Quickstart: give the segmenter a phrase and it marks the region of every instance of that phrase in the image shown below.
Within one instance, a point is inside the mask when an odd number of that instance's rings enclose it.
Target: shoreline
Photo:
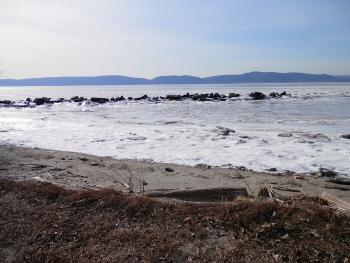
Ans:
[[[350,187],[348,179],[340,180],[328,170],[323,174],[308,175],[284,172],[257,172],[245,169],[213,167],[204,164],[193,166],[135,160],[119,160],[108,157],[101,157],[82,153],[19,147],[11,145],[0,145],[0,179],[8,179],[16,181],[33,180],[52,183],[70,189],[93,189],[110,188],[127,193],[188,201],[203,202],[225,200],[229,201],[239,196],[256,197],[261,189],[272,187],[275,192],[284,196],[292,196],[301,195],[319,197],[325,194],[329,194],[346,202],[350,202]]]

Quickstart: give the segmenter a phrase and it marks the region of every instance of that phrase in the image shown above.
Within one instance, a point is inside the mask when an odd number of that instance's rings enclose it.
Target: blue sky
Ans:
[[[146,77],[174,74],[188,74],[202,76],[240,73],[257,70],[262,71],[299,72],[341,74],[350,74],[350,0],[293,0],[253,0],[237,1],[175,0],[171,1],[151,0],[62,0],[58,1],[42,0],[0,0],[0,78],[7,78],[74,75],[96,75],[115,74]]]

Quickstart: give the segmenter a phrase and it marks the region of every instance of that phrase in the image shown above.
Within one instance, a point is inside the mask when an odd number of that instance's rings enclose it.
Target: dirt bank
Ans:
[[[180,203],[169,204],[161,203],[147,197],[131,197],[113,190],[69,190],[48,183],[36,182],[16,182],[0,179],[0,262],[214,262],[348,262],[350,253],[350,222],[349,218],[323,206],[324,202],[316,198],[298,198],[290,199],[282,204],[270,202],[261,202],[237,199],[233,202],[227,203],[198,204]]]

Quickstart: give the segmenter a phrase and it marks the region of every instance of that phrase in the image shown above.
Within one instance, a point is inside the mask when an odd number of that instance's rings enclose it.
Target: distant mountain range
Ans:
[[[131,77],[115,75],[103,76],[64,77],[48,77],[38,78],[16,79],[0,79],[0,86],[52,86],[85,85],[134,85],[169,84],[223,84],[246,83],[288,83],[311,82],[350,82],[350,76],[337,76],[325,74],[288,73],[266,72],[251,72],[247,73],[234,75],[221,75],[201,78],[199,77],[186,75],[178,76],[174,75],[170,76],[161,76],[151,79]]]

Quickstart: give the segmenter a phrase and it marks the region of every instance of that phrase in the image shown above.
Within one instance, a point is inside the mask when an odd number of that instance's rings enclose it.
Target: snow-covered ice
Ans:
[[[286,90],[293,97],[257,101],[247,100],[239,100],[216,102],[203,102],[191,101],[154,103],[145,101],[108,103],[102,105],[70,103],[62,103],[31,108],[0,108],[0,143],[8,143],[18,145],[50,149],[74,151],[118,158],[132,158],[193,165],[200,163],[222,166],[226,165],[243,166],[259,171],[274,167],[279,169],[300,172],[316,171],[321,167],[329,168],[350,176],[350,141],[339,136],[350,133],[350,83],[340,84],[325,84],[215,85],[153,86],[37,87],[0,87],[0,99],[8,99],[15,100],[46,96],[53,98],[63,97],[68,98],[75,95],[90,97],[139,96],[146,94],[152,96],[174,94],[218,92],[225,94],[236,92],[245,96],[252,91],[268,92]],[[235,131],[224,136],[217,126],[231,129]]]

